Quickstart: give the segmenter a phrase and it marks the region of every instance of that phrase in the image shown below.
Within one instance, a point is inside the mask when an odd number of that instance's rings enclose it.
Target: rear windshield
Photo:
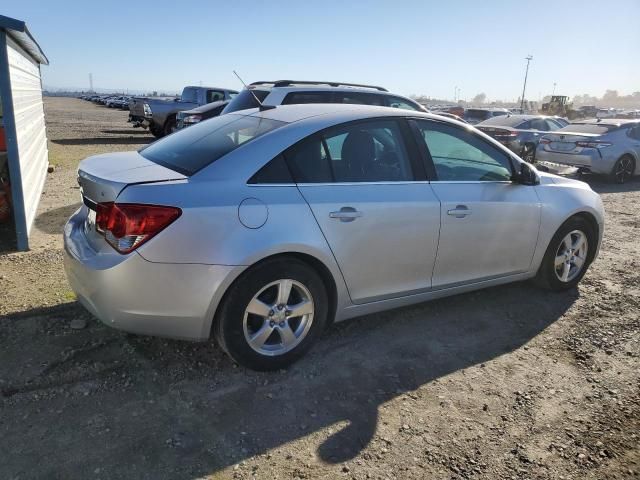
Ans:
[[[256,97],[261,102],[266,98],[269,93],[269,90],[261,90],[253,89],[249,90],[245,89],[235,96],[223,111],[225,114],[247,109],[259,107],[259,103],[256,101]]]
[[[192,175],[242,145],[266,133],[286,124],[283,122],[251,116],[233,115],[223,115],[197,124],[177,132],[153,143],[138,151],[142,156],[151,161],[186,175]]]
[[[521,124],[526,121],[521,117],[517,117],[501,115],[502,116],[495,116],[484,121],[481,125],[492,125],[507,126],[514,127]]]
[[[604,134],[609,132],[618,128],[616,125],[596,124],[570,124],[559,130],[553,133],[579,133],[600,134]]]
[[[485,119],[490,117],[491,113],[489,111],[483,110],[469,109],[465,111],[465,117],[469,118],[478,119]]]

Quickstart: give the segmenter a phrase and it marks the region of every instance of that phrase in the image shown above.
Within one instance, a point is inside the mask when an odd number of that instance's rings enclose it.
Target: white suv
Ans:
[[[429,112],[426,108],[415,101],[406,97],[390,93],[383,87],[367,85],[335,82],[279,80],[277,81],[261,81],[252,83],[235,97],[225,108],[222,113],[230,113],[235,111],[259,107],[256,98],[265,106],[274,106],[290,104],[331,103],[360,104],[391,107],[423,112]]]

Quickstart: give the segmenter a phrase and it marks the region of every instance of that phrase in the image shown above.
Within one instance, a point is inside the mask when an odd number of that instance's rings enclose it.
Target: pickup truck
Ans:
[[[176,129],[176,116],[178,112],[192,109],[212,102],[228,100],[237,95],[237,91],[223,88],[194,86],[186,86],[179,98],[171,99],[143,97],[133,97],[129,104],[130,113],[128,121],[135,127],[149,128],[150,132],[157,138],[170,134]]]

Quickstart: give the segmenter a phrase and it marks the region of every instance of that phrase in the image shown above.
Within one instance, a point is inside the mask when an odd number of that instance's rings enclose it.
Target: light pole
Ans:
[[[554,81],[553,86],[552,96],[554,96],[556,87],[556,81],[555,83]]]
[[[521,99],[521,111],[524,111],[524,100],[526,88],[527,79],[528,75],[529,64],[533,57],[532,55],[528,55],[525,59],[527,60],[527,63],[525,75],[523,89],[523,91]]]

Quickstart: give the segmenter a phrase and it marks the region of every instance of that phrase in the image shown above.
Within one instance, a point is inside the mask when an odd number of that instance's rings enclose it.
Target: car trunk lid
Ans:
[[[580,153],[584,148],[579,143],[597,140],[602,135],[591,133],[582,133],[563,132],[557,133],[545,134],[541,142],[544,146],[545,150],[555,152],[574,154]]]
[[[80,163],[78,171],[78,178],[83,202],[87,209],[87,216],[85,222],[85,232],[87,239],[93,248],[97,251],[109,248],[104,238],[96,229],[95,225],[97,204],[116,201],[119,194],[129,185],[184,180],[186,176],[148,160],[136,152],[119,152],[90,157]]]

